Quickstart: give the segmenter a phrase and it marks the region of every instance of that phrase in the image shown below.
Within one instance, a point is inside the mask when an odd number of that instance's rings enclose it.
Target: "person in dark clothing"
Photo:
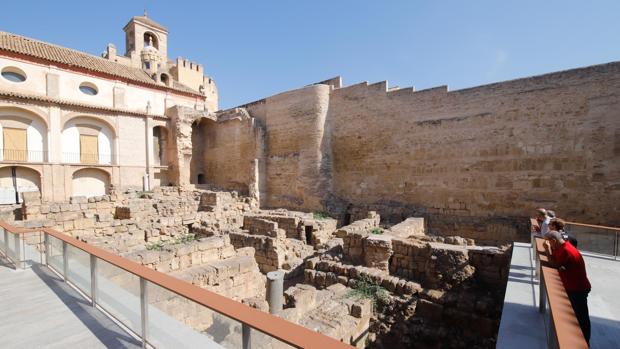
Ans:
[[[573,236],[569,235],[564,229],[565,229],[565,221],[559,218],[552,218],[549,223],[549,230],[559,232],[562,236],[564,240],[568,240],[576,249],[578,247],[578,243],[577,239]]]
[[[585,265],[583,258],[577,249],[568,241],[566,241],[558,231],[550,231],[545,236],[545,248],[550,258],[550,265],[557,268],[561,279],[586,341],[589,345],[591,328],[587,300],[588,295],[591,290],[591,285],[587,277]]]

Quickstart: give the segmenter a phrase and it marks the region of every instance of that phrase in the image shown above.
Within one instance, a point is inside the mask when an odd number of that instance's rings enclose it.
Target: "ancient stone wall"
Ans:
[[[385,83],[370,85],[364,83],[334,90],[330,99],[330,112],[334,194],[341,199],[359,206],[371,205],[387,218],[391,207],[407,206],[426,216],[441,215],[440,221],[446,216],[478,217],[480,223],[490,216],[527,216],[535,206],[552,207],[564,216],[577,220],[618,224],[618,209],[612,202],[618,201],[620,191],[612,184],[618,181],[620,173],[620,62],[448,92],[446,87],[414,92],[410,89],[388,90]],[[461,232],[446,232],[446,227],[429,220],[431,231],[454,235]]]
[[[529,215],[534,206],[550,207],[572,220],[611,225],[620,225],[618,207],[612,204],[620,199],[620,190],[616,184],[620,178],[620,63],[611,63],[449,92],[445,86],[416,92],[411,88],[389,90],[386,82],[371,84],[363,83],[341,88],[334,85],[316,85],[280,94],[244,106],[250,115],[260,121],[266,132],[264,160],[265,164],[262,206],[310,210],[329,210],[334,216],[358,209],[359,218],[375,209],[389,222],[397,223],[410,216],[426,217],[429,233],[447,236],[458,235],[492,243],[525,239],[517,219]]]
[[[248,195],[251,178],[253,161],[256,157],[257,147],[257,131],[253,119],[240,112],[237,117],[228,114],[218,115],[218,121],[204,120],[193,130],[192,142],[194,149],[194,154],[197,158],[192,160],[198,162],[192,171],[196,178],[192,178],[195,184],[208,184],[218,189],[235,190],[244,195]],[[201,175],[202,183],[198,182],[197,175]]]
[[[319,210],[323,208],[323,200],[328,190],[329,172],[328,168],[329,164],[325,154],[325,122],[328,112],[330,86],[325,85],[315,85],[279,94],[245,106],[251,116],[259,120],[266,130],[265,146],[264,197],[260,206],[269,207],[283,207],[292,209]]]

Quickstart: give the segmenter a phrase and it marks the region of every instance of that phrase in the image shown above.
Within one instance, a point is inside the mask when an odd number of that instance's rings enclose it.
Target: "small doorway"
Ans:
[[[206,184],[206,182],[205,177],[203,173],[199,173],[197,176],[197,184]]]

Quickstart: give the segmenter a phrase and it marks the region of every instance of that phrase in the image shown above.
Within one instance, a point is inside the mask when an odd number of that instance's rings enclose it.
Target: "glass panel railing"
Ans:
[[[249,343],[251,348],[268,348],[289,349],[295,349],[295,347],[291,346],[268,335],[256,330],[251,330],[250,339]]]
[[[599,228],[569,224],[566,228],[568,235],[576,239],[578,243],[578,249],[583,251],[614,256],[616,249],[615,233],[613,231]]]
[[[155,284],[147,282],[148,318],[147,341],[156,348],[242,348],[241,323],[231,319]]]
[[[89,297],[91,296],[91,287],[90,264],[90,254],[75,247],[68,244],[67,249],[67,258],[68,263],[67,270],[67,276],[68,280]]]
[[[140,290],[140,284],[139,277],[98,258],[97,260],[97,304],[115,318],[137,334],[141,334],[141,313]]]
[[[48,260],[47,262],[54,270],[62,275],[64,270],[63,249],[63,242],[60,240],[48,234],[49,243]]]
[[[0,228],[0,251],[5,254],[7,253],[6,250],[6,246],[5,229],[1,227]]]
[[[21,242],[21,248],[22,254],[21,258],[22,262],[22,267],[26,268],[31,266],[35,263],[42,263],[42,251],[44,251],[43,243],[42,238],[42,233],[38,232],[24,233],[20,234]]]
[[[17,263],[18,256],[19,250],[19,237],[17,234],[16,234],[9,233],[4,235],[7,239],[7,254],[8,258],[12,260],[15,263]]]

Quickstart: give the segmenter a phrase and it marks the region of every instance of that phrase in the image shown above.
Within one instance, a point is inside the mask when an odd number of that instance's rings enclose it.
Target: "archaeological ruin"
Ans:
[[[112,44],[104,58],[92,57],[96,72],[77,59],[80,73],[93,73],[92,81],[121,79],[109,85],[99,82],[100,98],[110,98],[97,105],[62,92],[63,69],[71,70],[65,61],[41,75],[28,67],[56,60],[28,46],[45,44],[6,33],[0,34],[0,67],[15,66],[31,80],[41,77],[43,90],[11,90],[0,80],[0,132],[6,141],[20,138],[16,129],[31,130],[36,119],[41,128],[43,158],[27,157],[0,150],[0,183],[7,192],[0,207],[0,219],[20,228],[50,228],[105,250],[359,348],[495,348],[513,242],[530,242],[528,217],[537,206],[551,207],[574,220],[610,225],[620,225],[620,62],[615,62],[453,91],[444,86],[425,90],[390,87],[386,81],[343,86],[340,76],[225,110],[218,110],[215,82],[203,75],[203,67],[178,60],[163,73],[143,64],[167,59],[163,38],[167,30],[145,17],[135,17],[124,30],[142,45],[120,57]],[[175,318],[227,347],[239,347],[239,325],[177,300],[163,289],[148,295],[161,311],[174,309]],[[75,128],[77,161],[67,161],[65,134],[71,134]],[[157,91],[161,96],[147,102],[131,88]],[[255,347],[276,348],[285,347],[264,336]],[[275,282],[269,277],[282,277],[282,292],[274,297]],[[120,284],[132,282],[110,272],[109,278]],[[127,71],[148,71],[138,82]],[[95,161],[90,161],[83,151],[94,147]],[[104,144],[111,158],[103,162]],[[118,69],[110,77],[104,69]],[[153,38],[161,38],[156,49]]]

